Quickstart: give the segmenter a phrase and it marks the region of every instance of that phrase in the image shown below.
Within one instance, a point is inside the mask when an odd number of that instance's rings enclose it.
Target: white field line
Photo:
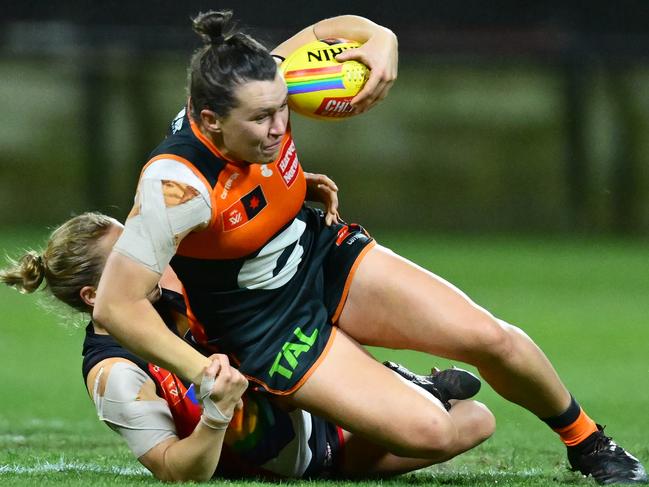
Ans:
[[[30,466],[18,465],[0,465],[0,474],[37,474],[58,472],[59,473],[72,472],[76,473],[83,472],[105,474],[131,476],[138,476],[144,474],[149,474],[149,471],[142,467],[132,467],[104,466],[90,463],[68,462],[61,459],[57,462],[45,462]]]
[[[27,418],[16,421],[10,421],[7,419],[0,416],[0,429],[5,430],[12,428],[35,428],[53,430],[68,430],[73,426],[78,429],[79,425],[86,427],[91,427],[95,422],[94,420],[88,419],[77,421],[66,420],[59,418]]]
[[[0,436],[0,443],[4,441],[4,442],[11,443],[23,443],[26,441],[26,437],[22,435],[9,435],[3,434],[1,435]]]

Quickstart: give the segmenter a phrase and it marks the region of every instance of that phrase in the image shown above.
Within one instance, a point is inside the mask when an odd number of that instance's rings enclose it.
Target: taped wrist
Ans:
[[[210,428],[219,430],[227,428],[232,418],[233,414],[228,416],[223,413],[213,401],[210,396],[213,386],[215,382],[215,378],[204,374],[201,382],[199,394],[200,399],[203,406],[203,414],[201,417],[201,421]]]
[[[216,422],[211,419],[204,414],[203,414],[200,419],[201,423],[202,423],[211,429],[216,430],[225,430],[229,427],[229,422]]]

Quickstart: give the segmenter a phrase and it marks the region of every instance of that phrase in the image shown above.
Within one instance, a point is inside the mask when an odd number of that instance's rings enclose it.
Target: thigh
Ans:
[[[359,264],[351,284],[348,296],[337,324],[343,330],[360,343],[391,348],[403,348],[417,350],[455,359],[468,361],[475,352],[476,345],[490,328],[498,328],[497,323],[490,314],[470,300],[468,296],[450,283],[428,271],[380,246],[374,246]]]
[[[338,331],[328,352],[318,367],[308,379],[290,398],[293,405],[305,409],[354,433],[359,434],[398,454],[416,454],[415,456],[437,456],[457,441],[455,428],[449,415],[434,397],[399,377],[374,359],[343,332]]]

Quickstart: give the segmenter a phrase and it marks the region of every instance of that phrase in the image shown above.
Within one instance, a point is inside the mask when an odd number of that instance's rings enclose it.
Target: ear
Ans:
[[[221,132],[221,120],[214,111],[207,109],[203,109],[200,113],[202,126],[206,128],[208,131],[215,132]]]
[[[79,292],[80,296],[84,303],[91,307],[94,307],[96,295],[96,288],[93,286],[83,286]]]

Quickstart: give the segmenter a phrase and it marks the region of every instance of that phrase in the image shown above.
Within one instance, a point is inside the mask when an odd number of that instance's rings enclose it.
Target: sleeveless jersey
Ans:
[[[181,241],[171,264],[183,285],[191,331],[197,341],[211,350],[228,353],[246,376],[271,391],[286,391],[294,388],[303,371],[310,370],[331,337],[331,328],[318,330],[329,318],[327,310],[315,302],[320,298],[314,294],[314,286],[307,282],[303,268],[320,265],[325,257],[316,255],[324,249],[317,247],[317,233],[323,226],[315,210],[304,206],[306,183],[289,126],[283,138],[278,157],[267,165],[228,160],[200,131],[183,110],[172,123],[170,134],[152,153],[145,169],[159,160],[170,159],[185,165],[204,183],[209,193],[212,213],[208,228],[191,233]],[[316,354],[302,357],[296,374],[291,379],[272,372],[279,348],[298,339],[296,351],[317,350]],[[301,309],[288,313],[296,302]]]

